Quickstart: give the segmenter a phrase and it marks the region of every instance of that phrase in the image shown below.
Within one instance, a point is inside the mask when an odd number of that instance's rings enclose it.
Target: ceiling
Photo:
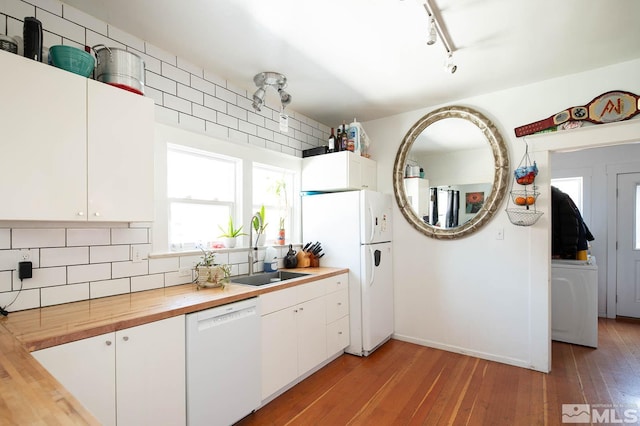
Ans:
[[[251,93],[256,89],[252,77],[260,71],[275,71],[287,75],[289,83],[287,89],[294,99],[288,108],[330,126],[357,118],[361,122],[564,75],[640,58],[640,3],[636,0],[597,1],[571,0],[429,0],[450,38],[458,71],[452,75],[444,71],[445,49],[440,40],[431,46],[426,45],[428,22],[425,10],[419,0],[192,0],[64,0],[69,4],[114,26],[220,76]],[[274,90],[266,102],[276,106]]]

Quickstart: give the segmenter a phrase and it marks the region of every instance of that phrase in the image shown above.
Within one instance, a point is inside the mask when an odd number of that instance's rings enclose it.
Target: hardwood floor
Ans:
[[[626,408],[637,409],[640,402],[640,321],[599,319],[599,349],[556,342],[552,343],[552,372],[547,374],[393,340],[384,345],[367,358],[344,355],[242,421],[237,425],[521,425],[562,425],[562,404],[591,404],[612,423],[634,420],[623,413]],[[612,405],[617,406],[615,413],[605,412]],[[638,413],[640,424],[640,410],[628,414]]]

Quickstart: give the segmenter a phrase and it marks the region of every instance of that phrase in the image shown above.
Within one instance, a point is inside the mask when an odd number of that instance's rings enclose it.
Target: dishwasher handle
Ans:
[[[208,319],[225,315],[246,309],[251,308],[256,308],[257,304],[257,297],[252,298],[219,306],[214,308],[208,309],[190,314],[187,314],[187,316],[195,316],[197,322]]]

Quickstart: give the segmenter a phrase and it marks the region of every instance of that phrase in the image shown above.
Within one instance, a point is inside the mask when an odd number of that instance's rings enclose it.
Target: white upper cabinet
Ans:
[[[377,190],[377,162],[349,151],[343,151],[336,153],[332,153],[304,158],[302,168],[302,191],[335,191],[369,189]]]
[[[153,221],[153,197],[154,193],[153,172],[154,104],[151,99],[92,80],[87,80],[88,86],[88,204],[89,220],[118,221]]]
[[[68,72],[41,64],[14,54],[0,51],[0,67],[4,81],[0,86],[0,127],[2,134],[0,141],[0,219],[13,220],[85,220],[87,183],[86,178],[86,113],[86,80]]]
[[[153,137],[154,109],[152,100],[49,66],[5,52],[0,51],[0,65],[6,83],[0,86],[0,124],[3,134],[1,141],[0,172],[0,220],[105,221],[153,221]]]

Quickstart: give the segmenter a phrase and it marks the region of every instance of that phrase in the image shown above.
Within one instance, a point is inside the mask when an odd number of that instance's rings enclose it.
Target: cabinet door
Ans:
[[[262,316],[262,338],[261,356],[262,364],[262,399],[265,399],[298,377],[298,350],[295,308],[291,307]]]
[[[137,425],[186,425],[185,328],[185,317],[182,315],[116,332],[117,349],[116,353],[117,413],[118,426]]]
[[[296,309],[298,344],[298,375],[302,375],[326,360],[327,356],[325,298],[321,297],[306,302],[300,305]]]
[[[101,424],[108,426],[116,424],[115,375],[115,333],[110,333],[33,352],[32,354],[82,405],[92,413]]]
[[[344,152],[334,153],[303,158],[301,182],[302,191],[328,191],[346,189],[348,185],[349,178],[348,157],[349,152],[345,151]]]
[[[86,78],[9,53],[0,50],[0,66],[4,83],[0,85],[0,126],[2,130],[0,164],[0,220],[86,220]]]
[[[374,161],[363,157],[361,167],[361,188],[366,189],[373,190],[373,191],[377,190],[377,163]]]
[[[104,221],[153,221],[153,167],[154,111],[153,100],[92,80],[88,80],[88,115],[88,192],[89,220]]]

